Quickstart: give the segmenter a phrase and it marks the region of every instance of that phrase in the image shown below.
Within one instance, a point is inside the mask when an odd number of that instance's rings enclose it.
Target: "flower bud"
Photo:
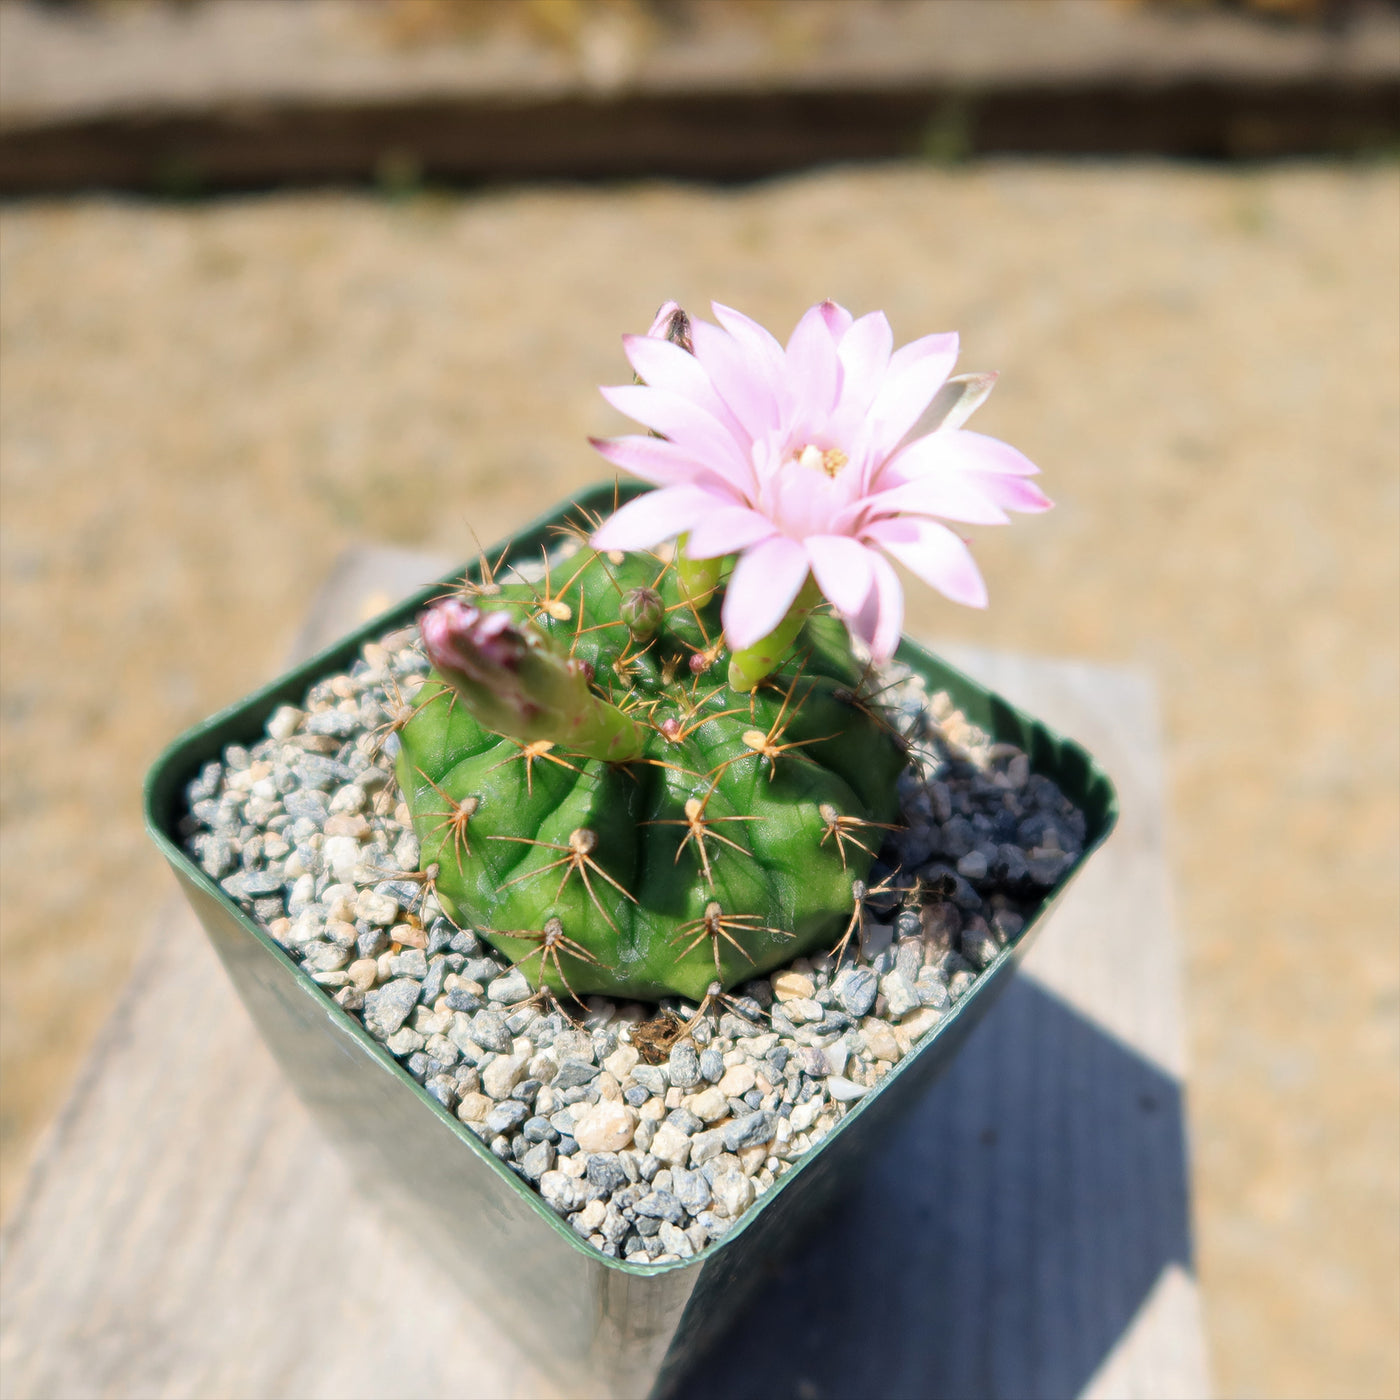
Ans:
[[[686,312],[674,301],[669,301],[660,308],[652,325],[647,333],[649,337],[668,340],[689,353],[693,353],[690,318]]]
[[[645,642],[655,635],[661,625],[664,615],[664,607],[660,594],[648,587],[637,587],[628,591],[623,597],[619,606],[619,615],[634,639],[640,642]]]

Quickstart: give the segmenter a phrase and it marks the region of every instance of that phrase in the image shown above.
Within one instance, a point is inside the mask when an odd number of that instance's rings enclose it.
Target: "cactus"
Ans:
[[[671,993],[695,1000],[831,943],[850,925],[853,887],[865,879],[884,827],[897,813],[896,780],[906,761],[901,742],[861,690],[863,677],[838,618],[808,609],[784,658],[752,692],[733,689],[719,615],[724,591],[714,564],[684,570],[654,553],[600,554],[584,545],[565,562],[563,586],[469,582],[421,620],[433,672],[414,698],[415,715],[401,728],[397,772],[421,846],[420,866],[450,915],[477,928],[536,984],[560,997],[600,993],[654,999]]]

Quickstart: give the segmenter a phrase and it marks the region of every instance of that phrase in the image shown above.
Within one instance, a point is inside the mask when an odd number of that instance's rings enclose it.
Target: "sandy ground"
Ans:
[[[145,765],[175,732],[273,673],[311,590],[342,547],[359,538],[418,543],[464,555],[602,472],[583,437],[621,427],[593,388],[625,377],[617,336],[644,327],[661,299],[727,300],[783,331],[819,296],[890,312],[899,339],[950,327],[963,332],[966,368],[1000,368],[1002,385],[975,425],[1012,440],[1043,465],[1057,511],[977,539],[994,606],[976,615],[912,588],[911,629],[1013,649],[1149,665],[1164,696],[1180,921],[1187,950],[1196,1213],[1214,1363],[1222,1395],[1385,1396],[1400,1390],[1397,1278],[1397,644],[1398,182],[1394,166],[1302,167],[1227,173],[1174,167],[1006,164],[950,172],[914,165],[829,173],[727,193],[658,185],[412,198],[288,196],[175,208],[93,201],[10,207],[0,215],[3,300],[3,1189],[9,1204],[37,1135],[68,1089],[170,880],[140,830],[137,791]]]

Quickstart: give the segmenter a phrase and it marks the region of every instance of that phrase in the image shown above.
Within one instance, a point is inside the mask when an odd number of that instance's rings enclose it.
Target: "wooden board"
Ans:
[[[1099,1397],[1199,1397],[1209,1392],[1199,1302],[1191,1270],[1178,963],[1162,849],[1162,787],[1153,686],[1143,675],[1120,669],[947,648],[944,654],[1091,748],[1119,783],[1123,823],[1046,929],[1008,993],[851,1198],[771,1282],[721,1347],[679,1387],[682,1397]],[[418,1248],[381,1220],[315,1130],[262,1047],[192,917],[172,902],[37,1161],[4,1239],[0,1309],[0,1396],[7,1400],[184,1397],[261,1400],[555,1396],[557,1392]],[[441,570],[441,562],[396,551],[362,551],[343,560],[312,612],[298,649],[307,653]]]

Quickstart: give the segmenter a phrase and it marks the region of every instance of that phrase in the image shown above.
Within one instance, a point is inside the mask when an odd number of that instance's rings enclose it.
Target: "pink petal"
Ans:
[[[873,659],[878,663],[888,661],[897,649],[902,633],[904,610],[903,589],[897,574],[888,562],[877,554],[873,562],[877,607],[874,631],[869,640]]]
[[[837,349],[843,370],[840,411],[843,416],[862,417],[867,413],[888,367],[894,336],[883,312],[874,312],[862,317],[853,323]]]
[[[1039,475],[1039,468],[1015,448],[997,439],[965,429],[945,429],[925,439],[919,439],[935,444],[943,460],[964,470],[1023,476]]]
[[[696,358],[707,373],[718,395],[751,439],[759,439],[778,427],[781,417],[779,389],[780,375],[765,363],[762,356],[725,331],[707,322],[692,321],[692,337]]]
[[[711,307],[717,321],[742,348],[757,368],[774,384],[780,383],[785,365],[783,348],[771,333],[747,316],[718,302],[712,302]]]
[[[853,318],[849,310],[828,299],[819,305],[822,317],[833,339],[838,345],[853,323]]]
[[[647,336],[629,335],[623,337],[624,350],[631,365],[646,386],[671,392],[689,400],[714,417],[733,435],[744,432],[718,394],[704,368],[695,356],[672,342]]]
[[[975,480],[985,494],[1002,508],[1025,513],[1039,513],[1053,508],[1053,502],[1027,477],[987,473],[969,474],[967,479]]]
[[[972,555],[963,541],[950,530],[934,521],[906,517],[896,520],[876,521],[864,532],[918,576],[949,598],[973,607],[986,607],[987,601],[986,588]]]
[[[869,516],[911,512],[967,523],[982,524],[1007,524],[1009,518],[982,485],[984,478],[946,471],[924,475],[869,496],[862,503]]]
[[[739,649],[753,645],[777,626],[800,591],[808,572],[807,554],[799,543],[784,536],[775,536],[743,552],[730,579],[722,610],[724,630],[732,648]]]
[[[849,536],[825,535],[811,535],[803,541],[817,583],[823,594],[843,614],[856,614],[872,590],[872,561],[877,555]]]
[[[611,439],[590,438],[590,443],[609,461],[620,468],[654,485],[669,486],[699,480],[703,485],[722,481],[697,461],[692,453],[672,442],[651,436],[629,435]],[[732,494],[733,488],[725,483],[725,494]]]
[[[712,415],[679,394],[642,385],[603,387],[600,391],[605,399],[621,412],[664,436],[743,491],[753,484],[753,476],[746,452],[727,429]]]
[[[716,508],[695,524],[686,542],[685,554],[694,559],[707,559],[741,551],[777,533],[775,525],[763,514],[745,507],[736,505]]]
[[[873,444],[879,456],[889,455],[922,415],[951,370],[957,358],[958,339],[955,333],[924,337],[892,354],[888,372],[871,406],[871,417],[874,423]]]
[[[793,397],[792,407],[797,426],[813,433],[824,429],[836,402],[841,376],[840,362],[820,304],[808,310],[802,317],[789,340],[786,352],[787,381]]]
[[[648,492],[623,506],[596,531],[592,538],[594,548],[602,550],[627,550],[646,549],[685,531],[720,505],[729,505],[729,500],[692,485],[679,485]]]

